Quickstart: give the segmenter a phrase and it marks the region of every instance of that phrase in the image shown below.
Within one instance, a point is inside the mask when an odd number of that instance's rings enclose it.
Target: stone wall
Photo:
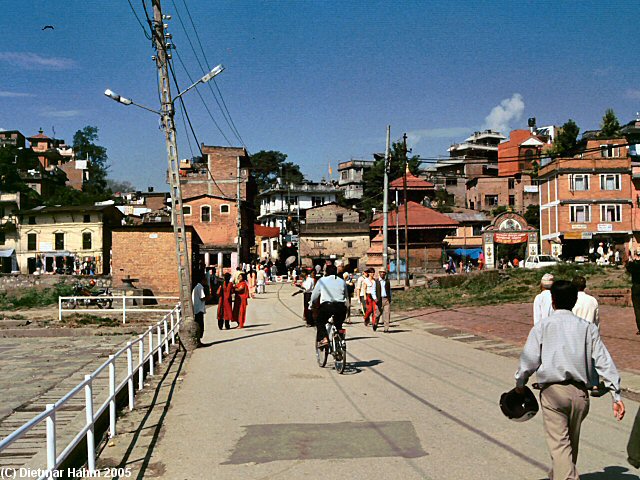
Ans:
[[[0,274],[0,292],[11,292],[31,288],[38,288],[40,289],[51,288],[58,284],[64,284],[73,285],[78,282],[88,285],[92,279],[96,281],[96,288],[100,288],[111,287],[112,283],[111,276],[107,275],[103,276],[95,276],[91,277],[66,275],[39,275],[17,274]]]

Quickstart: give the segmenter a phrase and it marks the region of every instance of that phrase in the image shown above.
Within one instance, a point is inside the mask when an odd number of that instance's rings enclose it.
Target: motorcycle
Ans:
[[[91,288],[79,283],[74,286],[73,293],[73,297],[88,297],[86,298],[74,298],[64,299],[62,302],[62,307],[66,309],[74,309],[79,305],[89,309],[92,306],[96,306],[101,309],[105,308],[109,309],[112,308],[113,300],[113,295],[108,287],[103,289],[93,290],[93,286],[95,286],[95,281],[92,280],[90,284]],[[101,297],[99,298],[88,298],[90,297]]]

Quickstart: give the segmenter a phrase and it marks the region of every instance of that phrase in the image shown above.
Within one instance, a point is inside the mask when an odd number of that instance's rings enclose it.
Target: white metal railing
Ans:
[[[170,346],[175,346],[176,337],[183,323],[183,317],[180,302],[159,321],[150,327],[142,334],[112,355],[92,373],[85,376],[84,380],[53,404],[47,404],[45,410],[0,441],[0,453],[27,434],[31,430],[44,421],[46,425],[46,441],[47,463],[46,470],[39,470],[39,479],[54,478],[54,472],[84,438],[87,444],[87,467],[89,471],[96,471],[95,462],[96,458],[94,424],[107,409],[109,410],[109,425],[108,434],[110,438],[116,436],[116,422],[117,418],[116,403],[117,396],[126,387],[128,391],[128,407],[130,411],[134,409],[135,387],[134,382],[137,375],[137,389],[142,390],[144,386],[145,368],[148,362],[149,375],[153,376],[155,363],[162,363],[163,355],[169,355]],[[60,452],[57,443],[56,412],[83,390],[85,395],[85,402],[86,423]],[[109,386],[107,399],[95,409],[93,385],[94,381],[104,370],[108,370]],[[127,374],[117,384],[116,377],[116,360],[126,354]],[[135,343],[139,353],[137,363],[134,367],[133,352]],[[148,350],[145,350],[145,343],[148,343]]]
[[[63,312],[74,312],[78,313],[85,312],[99,312],[103,313],[108,312],[122,312],[122,323],[126,324],[127,313],[138,312],[171,312],[170,308],[163,309],[158,307],[156,308],[144,308],[144,300],[168,300],[177,301],[180,297],[166,296],[136,296],[120,295],[116,296],[110,295],[103,295],[99,296],[60,296],[58,300],[58,320],[62,322]],[[127,305],[127,300],[137,300],[142,299],[142,306],[132,305]],[[81,304],[90,305],[103,305],[102,308],[90,308],[82,307]],[[121,304],[121,308],[113,307],[114,302]],[[76,311],[77,306],[80,306],[80,310]]]

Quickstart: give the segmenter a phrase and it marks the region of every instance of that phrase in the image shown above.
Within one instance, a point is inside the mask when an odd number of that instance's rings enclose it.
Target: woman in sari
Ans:
[[[243,273],[238,276],[238,281],[234,289],[235,294],[233,310],[233,320],[238,323],[238,328],[244,328],[246,317],[246,311],[249,294],[249,287],[245,279],[245,274]]]
[[[256,292],[256,287],[257,279],[256,281],[257,276],[256,271],[252,268],[249,273],[248,281],[249,291],[250,298],[255,298]]]
[[[218,313],[217,311],[218,326],[221,331],[223,327],[223,324],[226,329],[230,329],[230,321],[234,321],[232,302],[232,298],[234,290],[234,286],[231,280],[231,274],[227,272],[224,276],[224,282],[219,287],[217,291],[218,299]]]

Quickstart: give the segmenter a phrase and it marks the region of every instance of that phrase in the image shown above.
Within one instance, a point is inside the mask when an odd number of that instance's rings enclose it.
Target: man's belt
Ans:
[[[532,387],[535,389],[543,390],[550,386],[555,385],[572,385],[582,390],[588,390],[588,388],[584,382],[572,380],[564,380],[564,381],[544,383],[545,384],[537,383],[532,384]]]

